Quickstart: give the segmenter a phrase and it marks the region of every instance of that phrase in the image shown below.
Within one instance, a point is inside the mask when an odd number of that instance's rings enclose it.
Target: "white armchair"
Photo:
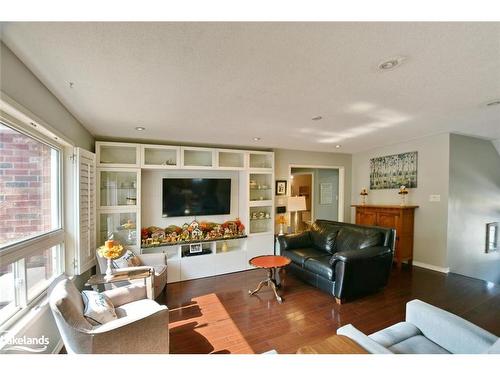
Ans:
[[[406,304],[406,320],[374,333],[368,336],[363,333],[350,324],[339,328],[337,334],[349,337],[369,352],[375,354],[475,354],[500,353],[500,338],[489,332],[451,313],[419,300],[412,300]]]
[[[80,293],[71,280],[64,278],[57,282],[50,293],[49,301],[51,309],[65,346],[68,353],[87,354],[159,353],[164,354],[169,353],[168,309],[145,297],[145,288],[133,285],[117,288],[103,292],[109,297],[114,306],[118,318],[98,326],[92,326],[83,315],[84,304]]]
[[[143,254],[137,255],[144,266],[150,267],[154,269],[154,278],[153,282],[154,292],[154,297],[156,298],[164,291],[167,281],[167,268],[166,255],[163,253],[154,253],[150,254]],[[107,264],[107,260],[99,255],[96,250],[98,273],[104,274],[106,272]],[[129,285],[134,282],[122,281],[124,282],[113,283],[111,287],[109,284],[104,285],[106,290],[110,289],[113,287],[117,287]],[[116,269],[120,271],[124,269]],[[133,269],[130,267],[126,269]]]

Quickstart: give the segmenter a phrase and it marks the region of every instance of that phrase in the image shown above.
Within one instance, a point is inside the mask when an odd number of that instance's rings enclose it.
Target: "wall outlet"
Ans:
[[[429,201],[432,202],[440,202],[441,200],[441,199],[440,195],[430,195],[429,197]]]

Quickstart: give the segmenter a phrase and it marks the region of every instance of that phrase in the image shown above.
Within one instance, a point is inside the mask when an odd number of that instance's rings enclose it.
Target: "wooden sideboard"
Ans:
[[[356,224],[378,226],[392,228],[396,229],[396,237],[395,254],[394,258],[397,263],[399,269],[403,261],[408,261],[408,264],[412,265],[413,255],[414,229],[414,213],[417,206],[383,205],[352,205],[356,210]]]

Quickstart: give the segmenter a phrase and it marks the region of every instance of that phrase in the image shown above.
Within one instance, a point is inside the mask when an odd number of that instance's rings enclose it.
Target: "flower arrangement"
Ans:
[[[366,203],[366,197],[368,196],[368,192],[367,188],[363,187],[360,193],[360,195],[362,199],[362,205],[365,205]]]
[[[112,276],[113,272],[111,265],[111,260],[116,259],[122,256],[124,252],[124,248],[117,241],[111,240],[107,240],[103,246],[99,247],[98,252],[99,256],[103,257],[103,258],[107,259],[106,277],[109,278]]]

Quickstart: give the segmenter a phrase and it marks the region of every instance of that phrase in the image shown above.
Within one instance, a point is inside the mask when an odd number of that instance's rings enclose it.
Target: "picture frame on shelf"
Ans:
[[[276,180],[276,189],[275,189],[277,197],[278,196],[285,196],[287,193],[287,181],[285,180]]]

